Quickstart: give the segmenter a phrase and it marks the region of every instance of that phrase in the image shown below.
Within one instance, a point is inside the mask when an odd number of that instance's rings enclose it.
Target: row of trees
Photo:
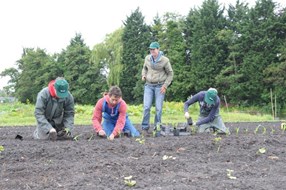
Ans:
[[[225,96],[230,103],[238,105],[258,105],[264,107],[269,107],[270,101],[270,89],[276,96],[280,110],[285,104],[285,91],[286,81],[284,75],[286,68],[286,16],[285,7],[280,7],[271,0],[258,0],[255,6],[251,7],[244,3],[239,2],[226,8],[219,5],[217,0],[205,0],[199,8],[191,8],[187,17],[172,13],[166,13],[163,17],[155,16],[153,24],[147,25],[142,14],[138,8],[128,16],[124,22],[124,27],[120,28],[107,36],[103,42],[94,46],[92,50],[88,48],[80,34],[76,35],[62,52],[50,55],[43,49],[24,48],[22,58],[17,62],[18,69],[10,68],[2,72],[0,76],[10,76],[11,79],[7,91],[13,89],[16,96],[21,102],[35,102],[37,92],[47,85],[48,81],[58,76],[64,76],[70,84],[70,90],[73,94],[77,103],[84,104],[93,104],[102,96],[102,92],[107,90],[110,85],[120,85],[126,101],[133,104],[142,103],[143,89],[143,83],[141,79],[141,71],[145,57],[148,53],[148,47],[151,41],[158,41],[165,55],[170,59],[174,72],[174,80],[172,85],[168,90],[166,98],[169,101],[185,101],[187,97],[201,90],[214,86],[218,89],[220,96]]]

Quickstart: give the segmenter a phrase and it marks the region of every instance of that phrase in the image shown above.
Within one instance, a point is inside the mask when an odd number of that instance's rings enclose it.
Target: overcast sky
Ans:
[[[106,34],[111,33],[121,26],[123,21],[138,7],[145,18],[146,24],[151,24],[153,18],[158,14],[161,16],[167,12],[173,12],[186,16],[191,8],[200,7],[203,1],[199,0],[106,0],[100,1],[92,0],[0,0],[0,72],[11,67],[15,67],[15,61],[21,58],[22,48],[37,48],[46,49],[48,54],[58,53],[69,45],[70,40],[74,37],[76,33],[81,33],[85,42],[91,49],[94,45],[103,41]],[[235,4],[236,0],[218,0],[223,5]],[[0,78],[0,89],[7,84],[7,78]],[[255,0],[245,0],[251,6],[255,5]],[[273,0],[285,6],[285,0]]]

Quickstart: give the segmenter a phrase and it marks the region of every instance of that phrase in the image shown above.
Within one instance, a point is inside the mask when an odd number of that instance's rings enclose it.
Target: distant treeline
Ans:
[[[280,7],[271,0],[258,0],[255,6],[251,7],[247,4],[237,1],[237,4],[226,7],[222,7],[217,0],[205,0],[199,8],[191,8],[188,15],[184,16],[173,13],[167,13],[161,17],[156,16],[151,25],[147,25],[139,8],[129,15],[124,22],[124,26],[107,35],[102,43],[94,45],[92,50],[85,44],[81,34],[77,33],[68,46],[59,53],[51,55],[47,53],[45,49],[24,48],[22,56],[17,62],[18,69],[10,68],[2,72],[0,76],[9,76],[11,80],[5,90],[16,97],[22,102],[35,102],[37,93],[51,80],[59,76],[64,76],[70,84],[70,90],[74,96],[77,104],[94,104],[111,85],[119,85],[123,92],[124,99],[130,104],[142,103],[143,89],[144,84],[141,80],[141,72],[145,56],[149,53],[148,46],[153,41],[158,41],[164,54],[170,59],[174,72],[174,79],[172,85],[167,89],[166,101],[184,101],[191,95],[199,91],[213,87],[217,88],[222,100],[227,100],[229,104],[248,106],[259,106],[263,109],[271,109],[270,90],[280,110],[285,106],[286,80],[285,74],[286,68],[286,7]]]

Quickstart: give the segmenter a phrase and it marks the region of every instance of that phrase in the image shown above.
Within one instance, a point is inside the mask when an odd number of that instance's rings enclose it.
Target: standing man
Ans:
[[[149,47],[150,54],[145,57],[144,65],[142,71],[142,80],[146,82],[144,86],[144,107],[142,125],[142,129],[144,133],[148,134],[148,130],[150,126],[150,111],[152,104],[154,96],[155,98],[155,102],[156,114],[154,120],[154,126],[157,126],[157,124],[161,124],[161,120],[163,103],[166,91],[168,87],[171,83],[173,79],[173,71],[170,62],[168,58],[164,56],[162,51],[160,51],[160,47],[158,42],[152,42]]]
[[[116,86],[112,86],[107,94],[102,98],[98,100],[95,106],[92,120],[95,131],[99,136],[103,137],[107,136],[109,140],[113,140],[117,136],[125,132],[130,133],[131,137],[140,136],[140,134],[136,128],[132,124],[128,117],[127,113],[127,105],[122,98],[122,93],[120,88]],[[102,122],[102,118],[104,118],[103,124]]]
[[[74,98],[68,90],[69,86],[68,82],[62,77],[58,77],[57,79],[49,82],[48,86],[43,89],[38,93],[35,108],[35,112],[34,112],[37,122],[37,127],[33,135],[35,139],[46,139],[55,140],[59,137],[72,137],[72,131],[74,127]]]
[[[217,94],[218,93],[216,89],[214,88],[210,88],[206,91],[201,91],[193,96],[193,97],[184,103],[184,107],[185,117],[187,119],[189,119],[190,115],[189,116],[188,110],[189,106],[195,103],[196,102],[198,102],[200,107],[200,112],[198,120],[195,124],[198,128],[198,132],[200,133],[205,132],[209,132],[211,127],[215,129],[213,130],[218,130],[219,133],[229,133],[229,129],[225,127],[225,125],[219,113],[220,99]]]

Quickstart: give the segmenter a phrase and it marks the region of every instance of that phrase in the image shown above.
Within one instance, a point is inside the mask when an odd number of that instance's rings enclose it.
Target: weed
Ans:
[[[244,131],[246,135],[248,132],[248,128],[245,128]]]

